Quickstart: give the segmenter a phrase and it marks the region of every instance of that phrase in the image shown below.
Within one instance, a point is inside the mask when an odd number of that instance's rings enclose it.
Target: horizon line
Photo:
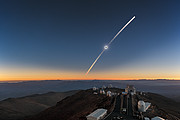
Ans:
[[[101,81],[106,80],[110,80],[115,81],[118,80],[116,81],[121,80],[125,80],[123,81],[129,80],[133,80],[131,81],[135,80],[139,81],[137,80],[172,80],[176,81],[180,80],[180,79],[174,79],[168,78],[170,79],[166,78],[156,78],[148,79],[150,78],[146,78],[144,79],[32,79],[18,80],[0,80],[0,83],[5,82],[16,82],[31,81],[52,81],[50,80],[55,81],[55,80],[64,81],[78,81],[93,80],[103,80]]]

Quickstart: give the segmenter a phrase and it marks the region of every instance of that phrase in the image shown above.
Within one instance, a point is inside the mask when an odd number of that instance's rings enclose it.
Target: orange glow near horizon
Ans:
[[[64,78],[58,79],[35,79],[37,78],[31,79],[25,79],[21,78],[23,79],[12,79],[14,80],[10,79],[4,80],[6,79],[0,80],[0,82],[11,82],[16,81],[14,82],[18,81],[16,82],[21,81],[34,81],[49,80],[74,80],[74,81],[78,80],[142,80],[140,79],[149,80],[163,79],[172,80],[180,80],[180,78],[135,78],[137,79],[133,78],[119,78],[113,79],[115,78],[102,78],[96,79],[92,78],[92,79],[91,78],[87,79],[83,79],[79,78],[80,79],[76,78],[68,78],[62,79]]]
[[[1,73],[0,77],[0,81],[23,81],[40,80],[131,80],[148,79],[152,79],[150,80],[159,79],[165,79],[176,80],[180,80],[180,77],[174,75],[174,77],[173,77],[170,75],[167,76],[167,77],[164,75],[151,75],[156,77],[150,77],[150,75],[146,75],[144,74],[140,75],[129,73],[131,74],[119,73],[113,73],[106,74],[108,73],[101,74],[103,73],[89,74],[88,76],[83,73],[74,73],[72,72],[64,73],[61,71],[46,71],[37,73],[37,71],[33,71],[35,72],[27,73],[15,73],[7,75],[7,74],[2,75]]]
[[[0,81],[19,81],[38,80],[96,80],[130,80],[149,79],[163,79],[180,80],[180,71],[177,67],[174,72],[170,72],[170,69],[166,69],[161,67],[157,67],[160,69],[153,70],[155,69],[143,67],[134,67],[134,66],[118,69],[120,68],[116,68],[105,70],[92,70],[90,74],[86,75],[85,74],[86,71],[67,70],[61,70],[46,68],[34,67],[30,66],[10,65],[10,63],[7,67],[7,65],[1,65],[0,72]]]

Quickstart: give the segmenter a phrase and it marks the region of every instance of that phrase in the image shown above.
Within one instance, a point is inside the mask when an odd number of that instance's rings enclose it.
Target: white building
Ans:
[[[86,115],[87,120],[100,120],[104,118],[107,113],[107,111],[108,110],[104,109],[100,108],[102,109],[98,109],[93,112],[87,116]]]
[[[95,87],[92,88],[94,92],[95,91],[98,89]]]
[[[144,117],[144,120],[151,120],[147,117]]]
[[[138,100],[138,111],[141,112],[146,112],[146,110],[150,107],[151,103],[142,101],[141,99],[139,102]]]
[[[152,120],[166,120],[160,117],[157,116],[151,119]]]
[[[127,85],[126,89],[125,87],[125,92],[130,93],[132,95],[136,94],[136,90],[134,86],[132,85]]]
[[[100,94],[106,94],[104,90],[102,88],[100,91]]]
[[[107,91],[107,96],[111,97],[112,95],[111,91]]]

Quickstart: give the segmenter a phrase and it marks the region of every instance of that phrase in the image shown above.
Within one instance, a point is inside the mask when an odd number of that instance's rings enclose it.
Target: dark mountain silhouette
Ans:
[[[76,93],[78,91],[71,91],[67,92],[51,92],[44,94],[36,94],[29,96],[18,98],[11,98],[4,100],[0,102],[0,120],[11,120],[23,118],[23,117],[36,114],[52,106],[56,105],[57,102],[63,99],[68,96],[70,96]]]

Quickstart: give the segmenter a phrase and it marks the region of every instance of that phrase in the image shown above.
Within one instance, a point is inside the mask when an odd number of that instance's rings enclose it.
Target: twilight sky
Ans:
[[[153,0],[149,1],[141,0],[62,0],[48,0],[0,0],[0,80],[29,80],[64,79],[145,79],[165,78],[174,79],[180,79],[180,6],[180,2],[177,0],[168,1],[164,0]],[[114,36],[135,14],[136,18],[115,40],[104,53],[89,74],[86,77],[85,74],[89,67],[104,47]]]

